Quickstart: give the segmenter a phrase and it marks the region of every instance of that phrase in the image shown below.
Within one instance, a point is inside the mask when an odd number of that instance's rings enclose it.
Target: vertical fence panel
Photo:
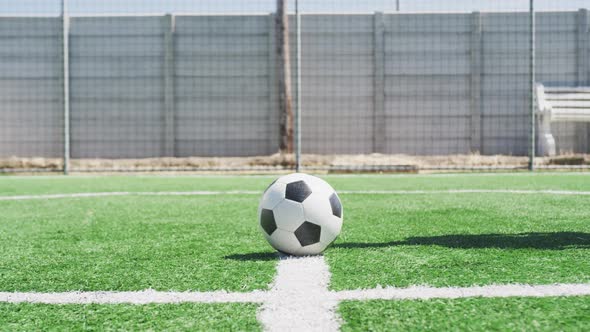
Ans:
[[[304,85],[302,96],[303,121],[305,125],[302,130],[303,154],[352,154],[369,153],[373,152],[374,68],[374,14],[305,14],[302,18],[302,78]],[[290,39],[295,40],[294,33]]]
[[[576,55],[577,77],[577,86],[590,86],[590,79],[588,70],[589,64],[588,65],[589,59],[588,53],[589,45],[589,17],[587,9],[581,9],[577,12],[576,19]],[[590,152],[590,139],[588,139],[590,134],[589,130],[590,126],[586,123],[578,123],[574,130],[576,138],[576,152],[582,153],[585,152]]]
[[[175,110],[174,101],[175,97],[174,84],[175,77],[174,64],[174,17],[169,14],[164,16],[164,79],[164,147],[163,156],[168,157],[175,157]]]
[[[437,14],[433,13],[407,14],[401,13],[387,15],[385,51],[386,99],[387,153],[418,155],[432,155],[463,154],[470,153],[472,136],[471,127],[472,118],[471,99],[471,57],[470,53],[471,25],[471,14]]]
[[[161,16],[97,16],[93,17],[71,17],[70,50],[72,145],[72,158],[137,158],[160,157],[164,148],[163,110],[165,109],[164,68],[165,59],[164,40],[165,33],[170,27]]]
[[[63,26],[61,17],[6,16],[0,18],[0,157],[6,158],[13,157],[38,157],[59,159],[63,157],[63,112],[62,99],[63,95],[62,72],[62,36]]]
[[[374,96],[373,115],[373,152],[378,153],[384,153],[386,146],[386,131],[387,129],[385,119],[385,33],[385,25],[383,13],[377,11],[374,18],[373,58],[374,64],[374,81],[373,92]]]
[[[257,15],[209,16],[176,16],[175,64],[176,80],[175,79],[177,126],[177,153],[178,157],[201,156],[247,156],[266,155],[277,152],[268,144],[273,138],[273,131],[269,126],[269,116],[271,100],[269,85],[274,76],[269,65],[272,61],[269,50],[269,36],[272,26],[268,15]]]
[[[471,99],[471,153],[486,153],[482,149],[481,120],[481,77],[482,55],[482,47],[481,16],[479,12],[474,12],[472,15],[470,51],[471,59],[470,95]]]

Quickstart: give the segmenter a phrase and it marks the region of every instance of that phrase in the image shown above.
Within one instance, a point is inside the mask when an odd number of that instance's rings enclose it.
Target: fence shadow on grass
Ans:
[[[527,249],[560,250],[571,248],[584,249],[590,249],[590,233],[574,232],[545,232],[543,233],[496,234],[464,234],[448,235],[425,237],[411,237],[401,241],[396,241],[377,243],[368,243],[358,242],[338,243],[332,246],[335,248],[359,249],[363,248],[382,248],[396,246],[439,246],[451,248],[460,248],[464,249],[483,248],[516,249]]]
[[[543,233],[496,234],[464,234],[448,235],[425,237],[411,237],[401,241],[395,241],[376,243],[350,242],[338,243],[331,246],[333,248],[355,249],[378,248],[382,248],[398,246],[438,246],[452,248],[470,249],[485,248],[512,249],[531,249],[554,250],[562,250],[571,248],[580,249],[590,249],[590,233],[574,232],[547,232]],[[224,259],[244,261],[264,261],[277,260],[281,257],[275,252],[257,252],[259,253],[236,254],[225,256]]]

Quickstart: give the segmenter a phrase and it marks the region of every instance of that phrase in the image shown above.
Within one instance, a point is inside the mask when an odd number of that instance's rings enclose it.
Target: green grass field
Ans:
[[[559,195],[547,193],[444,193],[439,190],[537,190],[590,191],[590,174],[551,174],[323,176],[338,191],[404,190],[411,191],[440,191],[435,193],[388,194],[349,193],[341,195],[344,211],[344,226],[340,238],[324,253],[332,274],[330,288],[335,291],[384,286],[404,287],[418,285],[441,287],[504,284],[590,283],[590,195]],[[0,200],[0,292],[136,291],[150,289],[161,291],[218,291],[245,292],[268,289],[275,275],[277,256],[258,231],[256,218],[259,194],[216,195],[73,197],[44,199]],[[343,321],[342,329],[347,331],[384,330],[580,330],[590,329],[590,296],[553,298],[482,298],[412,301],[345,301],[337,309]],[[0,330],[83,330],[87,329],[158,330],[260,330],[256,318],[257,304],[65,305],[0,303]],[[0,177],[0,196],[112,192],[263,191],[276,176],[131,176],[59,177]]]
[[[391,301],[345,302],[340,305],[339,311],[346,323],[342,327],[342,331],[499,331],[587,331],[590,327],[590,300],[586,297],[557,297],[553,298],[499,298],[495,299],[483,298],[444,300],[412,301]]]
[[[58,331],[102,330],[133,331],[141,330],[162,331],[209,331],[213,330],[224,331],[257,331],[261,329],[255,317],[257,306],[250,304],[173,304],[151,305],[68,305],[26,304],[0,304],[0,330],[7,331],[37,331],[41,330]]]

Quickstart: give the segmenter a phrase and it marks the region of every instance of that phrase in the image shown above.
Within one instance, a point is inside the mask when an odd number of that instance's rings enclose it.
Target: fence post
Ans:
[[[268,117],[269,141],[269,151],[275,154],[278,150],[279,146],[280,135],[277,130],[278,128],[278,112],[279,108],[278,103],[278,79],[277,66],[278,66],[276,50],[277,46],[276,45],[276,13],[271,13],[268,18],[269,22],[268,35],[269,33],[268,46],[268,62],[269,60],[268,74],[269,112]]]
[[[295,99],[296,105],[295,128],[295,151],[296,171],[298,174],[301,170],[302,164],[302,155],[301,157],[302,149],[302,135],[301,131],[302,125],[302,90],[302,81],[301,83],[302,75],[302,61],[301,24],[301,15],[299,5],[299,0],[295,0],[296,36],[296,70]]]
[[[278,72],[279,102],[280,114],[279,121],[280,143],[280,152],[289,154],[293,153],[294,142],[293,131],[293,106],[291,64],[290,39],[289,19],[288,8],[288,0],[277,0],[277,11],[276,20],[277,53],[277,57],[279,61]]]
[[[62,21],[62,52],[63,68],[62,72],[63,94],[63,127],[64,132],[63,138],[64,142],[63,149],[63,171],[64,175],[69,175],[70,153],[70,93],[69,70],[69,33],[70,25],[69,18],[67,14],[67,0],[62,0],[62,13],[61,17]]]
[[[584,86],[590,83],[589,73],[590,69],[590,62],[588,57],[589,47],[589,32],[588,9],[579,9],[576,15],[576,65],[577,69],[576,74],[576,84],[579,86]],[[576,140],[575,145],[575,149],[581,152],[588,152],[588,146],[590,139],[590,132],[588,124],[584,123],[575,123],[575,134]]]
[[[470,50],[470,98],[471,120],[471,153],[483,153],[483,149],[481,129],[481,86],[482,46],[481,44],[482,40],[481,17],[480,12],[473,12],[471,15],[471,27]]]
[[[385,111],[385,24],[383,12],[376,12],[374,15],[374,45],[373,49],[374,69],[374,99],[373,122],[373,152],[378,153],[384,153],[386,149],[386,134]]]
[[[164,16],[164,93],[164,157],[172,157],[176,156],[175,149],[175,105],[174,78],[175,74],[174,45],[175,20],[173,15],[168,14]]]
[[[529,32],[530,36],[529,45],[529,106],[530,135],[529,140],[529,169],[531,172],[535,170],[536,138],[536,134],[535,95],[535,87],[536,83],[535,70],[535,38],[536,30],[534,0],[529,0]]]
[[[577,12],[576,19],[576,58],[577,70],[576,81],[577,85],[582,86],[588,84],[588,26],[589,25],[588,18],[588,13],[587,9],[581,9]]]

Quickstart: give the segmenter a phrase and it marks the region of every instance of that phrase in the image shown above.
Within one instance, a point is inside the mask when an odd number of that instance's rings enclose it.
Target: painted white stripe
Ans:
[[[26,303],[61,304],[121,304],[182,303],[186,302],[201,303],[220,303],[263,302],[266,296],[265,291],[256,291],[248,293],[230,293],[222,291],[216,292],[162,292],[151,290],[134,292],[77,292],[55,293],[16,293],[0,292],[0,302],[15,303]]]
[[[456,288],[435,288],[431,287],[415,286],[407,288],[396,288],[390,287],[365,290],[357,290],[334,292],[333,296],[340,300],[374,300],[379,299],[383,300],[424,299],[446,298],[450,299],[474,297],[546,297],[569,296],[579,296],[590,295],[590,284],[565,284],[543,285],[497,285]]]
[[[303,310],[314,308],[313,315],[324,312],[323,322],[327,325],[339,321],[333,310],[337,302],[348,300],[408,300],[446,298],[451,299],[478,297],[494,298],[499,297],[541,297],[590,296],[590,284],[523,285],[524,284],[437,288],[433,287],[415,286],[404,288],[389,287],[372,289],[331,292],[327,291],[326,271],[318,262],[314,263],[315,267],[304,267],[300,265],[296,263],[289,267],[283,266],[280,270],[302,276],[307,271],[308,276],[302,278],[286,277],[277,278],[271,291],[255,291],[247,293],[231,293],[222,291],[214,292],[162,292],[151,290],[132,292],[76,292],[54,293],[0,292],[0,303],[84,304],[147,304],[156,303],[161,304],[172,303],[264,303],[263,309],[259,314],[260,318],[266,320],[274,319],[264,315],[277,314],[291,315],[294,309],[296,315],[302,314],[302,310],[290,308],[296,304],[304,306]],[[279,304],[291,309],[284,312],[276,311]],[[311,280],[313,273],[321,281]],[[326,314],[332,315],[328,324]],[[296,285],[284,284],[284,282],[297,284]],[[297,267],[298,272],[291,271]]]
[[[0,196],[0,201],[32,200],[58,199],[69,198],[88,198],[105,197],[128,196],[201,196],[224,195],[260,195],[261,191],[191,191],[187,192],[108,192],[86,193],[53,194],[28,195],[10,196]]]
[[[282,257],[277,268],[277,274],[271,290],[258,315],[259,320],[266,331],[338,331],[340,324],[336,312],[337,301],[333,300],[328,289],[331,274],[323,256],[291,258]]]
[[[576,191],[554,190],[521,190],[499,189],[461,189],[457,190],[451,189],[449,190],[387,190],[381,191],[377,190],[361,191],[338,191],[339,194],[356,194],[395,195],[416,194],[420,195],[425,194],[471,194],[469,193],[486,194],[490,193],[493,194],[528,194],[533,195],[537,194],[560,195],[580,195],[585,196],[590,195],[590,191]]]
[[[203,196],[226,195],[261,195],[262,191],[189,191],[187,192],[108,192],[86,193],[52,194],[26,195],[4,196],[0,196],[0,201],[38,200],[53,199],[78,198],[113,197],[120,196]],[[449,190],[374,190],[338,191],[339,194],[363,194],[386,195],[412,195],[435,194],[468,194],[472,193],[485,194],[528,194],[533,195],[537,194],[556,195],[590,196],[590,191],[541,190],[534,190],[484,189],[468,189],[454,190]]]

